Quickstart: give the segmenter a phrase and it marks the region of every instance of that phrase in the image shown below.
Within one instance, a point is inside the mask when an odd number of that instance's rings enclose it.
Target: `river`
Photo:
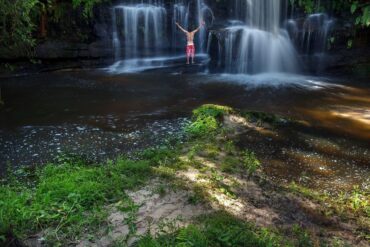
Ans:
[[[102,70],[82,70],[53,72],[1,79],[0,86],[5,107],[0,112],[0,170],[3,174],[8,166],[15,167],[44,164],[53,160],[62,154],[74,154],[83,156],[94,162],[99,162],[148,147],[161,144],[167,138],[180,133],[182,128],[189,120],[193,108],[205,103],[212,103],[228,105],[243,110],[263,111],[301,120],[302,124],[282,127],[276,130],[274,134],[252,136],[247,140],[240,140],[241,145],[255,151],[265,170],[270,176],[284,181],[305,180],[308,184],[326,189],[350,189],[354,185],[369,185],[370,169],[370,90],[369,83],[351,80],[284,74],[262,74],[254,76],[215,74],[196,74],[162,73],[157,72],[134,74],[109,74]]]

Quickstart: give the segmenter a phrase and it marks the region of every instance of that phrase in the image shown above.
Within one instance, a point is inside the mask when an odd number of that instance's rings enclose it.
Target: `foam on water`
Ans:
[[[185,63],[186,58],[185,55],[181,55],[177,56],[165,56],[157,57],[137,58],[122,60],[116,62],[109,67],[105,69],[108,72],[113,74],[134,73],[142,72],[148,70],[164,68],[181,65]],[[208,54],[198,54],[195,58],[199,60],[206,61],[209,59]]]
[[[228,83],[247,86],[247,88],[266,87],[300,87],[309,90],[322,90],[327,88],[340,87],[345,87],[342,85],[336,84],[331,82],[330,79],[322,77],[307,76],[295,74],[281,73],[263,73],[254,75],[240,74],[221,74],[206,76],[209,78],[201,81],[208,83]]]

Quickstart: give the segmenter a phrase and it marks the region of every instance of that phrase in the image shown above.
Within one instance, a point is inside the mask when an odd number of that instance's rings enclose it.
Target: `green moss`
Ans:
[[[225,106],[216,105],[210,104],[205,104],[194,110],[193,111],[193,116],[196,118],[200,117],[204,117],[209,116],[215,118],[219,118],[226,114],[234,112],[233,111],[233,109],[229,107]]]
[[[268,123],[274,125],[278,124],[287,120],[277,115],[269,113],[253,111],[249,111],[245,112],[242,112],[241,115],[249,121],[252,122],[262,123],[263,122]]]
[[[198,137],[213,134],[219,129],[220,125],[220,119],[224,114],[231,113],[232,109],[228,107],[216,105],[207,104],[202,106],[198,108],[193,111],[193,121],[184,129],[187,133],[194,137]]]
[[[213,117],[209,116],[204,116],[200,117],[199,117],[194,121],[186,127],[186,132],[192,136],[196,137],[214,133],[218,128],[219,126],[217,119]]]

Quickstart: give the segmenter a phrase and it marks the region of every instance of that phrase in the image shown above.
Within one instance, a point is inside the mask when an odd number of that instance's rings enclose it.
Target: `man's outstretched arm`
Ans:
[[[192,33],[195,33],[199,31],[205,24],[205,23],[202,19],[201,23],[198,28],[192,31]]]
[[[178,22],[176,22],[176,24],[180,30],[184,32],[184,33],[188,33],[188,31],[184,29],[184,28],[180,26]]]

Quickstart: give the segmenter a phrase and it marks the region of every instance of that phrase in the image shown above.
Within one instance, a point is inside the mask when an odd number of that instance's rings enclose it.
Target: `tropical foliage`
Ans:
[[[82,14],[85,19],[92,17],[94,6],[107,0],[66,0],[62,1],[54,0],[0,0],[0,54],[14,54],[14,52],[28,56],[30,56],[32,52],[32,48],[36,43],[35,37],[39,36],[45,36],[46,22],[48,19],[55,22],[59,22],[63,18],[72,14],[71,10],[78,11],[76,10],[82,11]],[[41,35],[37,31],[39,28]]]
[[[26,0],[28,1],[20,0],[11,1],[7,0],[0,0],[0,48],[7,51],[20,50],[28,52],[31,50],[29,50],[35,43],[35,39],[31,37],[33,32],[36,26],[32,17],[35,8],[37,8],[38,0]]]
[[[349,13],[352,15],[354,23],[358,26],[363,27],[370,27],[370,2],[365,0],[347,0],[327,1],[305,0],[290,0],[291,5],[297,5],[303,8],[306,13],[312,13],[318,11],[332,11],[345,13]]]

